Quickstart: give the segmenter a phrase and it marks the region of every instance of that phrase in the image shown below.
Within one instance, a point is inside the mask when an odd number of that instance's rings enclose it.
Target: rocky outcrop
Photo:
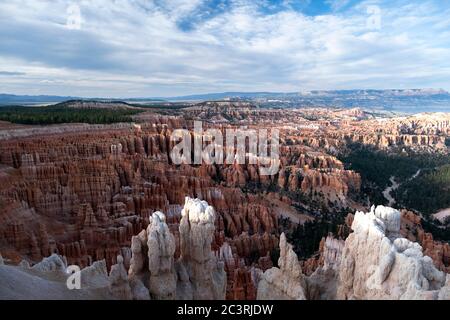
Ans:
[[[319,265],[312,274],[306,278],[307,286],[307,297],[311,300],[331,300],[336,299],[336,295],[338,280],[338,274],[340,266],[342,254],[345,243],[343,240],[337,239],[330,235],[326,238],[322,239],[319,259],[317,259]]]
[[[256,300],[257,283],[257,279],[253,276],[255,268],[246,266],[244,261],[237,254],[233,254],[231,246],[226,242],[220,247],[219,254],[219,259],[224,263],[227,276],[226,295],[227,300]]]
[[[447,273],[445,285],[439,292],[438,299],[441,300],[450,300],[450,275],[448,274]]]
[[[300,296],[310,299],[356,299],[360,300],[375,299],[387,299],[392,300],[407,299],[430,300],[449,298],[449,276],[437,269],[430,257],[424,255],[422,247],[417,243],[402,237],[400,233],[401,215],[399,211],[388,207],[372,207],[369,213],[358,212],[353,216],[352,232],[345,241],[339,240],[329,237],[322,241],[322,252],[319,259],[320,265],[309,277],[302,274],[295,254],[287,243],[283,234],[280,239],[280,268],[272,268],[264,273],[259,283],[257,298],[262,299],[287,299]],[[293,288],[303,295],[287,294]],[[286,261],[290,261],[288,265],[296,267],[286,269]],[[288,282],[287,278],[296,280]]]
[[[148,292],[152,299],[176,299],[176,274],[174,264],[175,242],[174,237],[170,232],[166,223],[166,219],[164,214],[160,212],[154,212],[150,218],[150,223],[146,230],[144,230],[132,238],[131,245],[132,256],[128,273],[130,278],[139,287],[141,287],[140,282],[148,285]]]
[[[323,269],[326,270],[330,269],[334,270],[338,270],[340,265],[343,250],[345,245],[345,241],[334,238],[332,235],[326,238],[324,243],[323,254]]]
[[[424,254],[432,258],[434,263],[438,269],[447,273],[450,273],[450,243],[446,242],[435,241],[432,234],[424,232],[419,234],[419,238],[420,238],[419,242],[423,248]]]
[[[197,299],[225,299],[226,277],[223,262],[218,262],[216,258],[212,253],[211,246],[215,229],[214,225],[216,217],[215,211],[213,207],[209,206],[207,202],[186,197],[179,229],[180,233],[180,246],[181,254],[177,266],[177,271],[179,275],[184,275],[180,279],[182,283],[183,290],[178,291],[178,298]]]
[[[179,228],[180,250],[180,258],[175,263],[175,253],[176,247],[175,238],[170,231],[164,214],[160,212],[153,213],[147,230],[140,233],[132,238],[131,245],[132,257],[130,262],[129,277],[142,289],[140,283],[147,284],[151,298],[156,299],[225,299],[226,276],[223,263],[217,260],[211,249],[215,228],[216,215],[213,207],[209,206],[207,202],[187,197],[182,212],[182,217]]]
[[[133,297],[130,286],[128,278],[127,272],[123,264],[123,257],[118,255],[117,259],[117,263],[111,267],[110,275],[110,288],[112,295],[118,299],[123,300],[131,300]]]
[[[305,300],[306,298],[305,292],[306,284],[298,259],[290,244],[287,241],[284,232],[280,237],[280,257],[278,262],[279,268],[274,267],[264,272],[262,275],[258,285],[257,299],[264,300]]]
[[[101,299],[115,299],[120,298],[111,293],[110,287],[111,283],[107,271],[105,261],[96,261],[90,266],[81,270],[79,274],[80,284],[79,289],[69,289],[68,283],[74,284],[70,278],[75,274],[69,274],[65,258],[54,254],[31,267],[25,260],[18,266],[8,265],[0,265],[0,299],[44,299],[58,300],[65,299],[69,300],[76,299],[92,299],[96,300]]]
[[[161,212],[157,212],[152,215],[150,224],[147,230],[148,265],[149,273],[150,271],[149,284],[150,295],[156,299],[174,299],[176,295],[176,278],[174,264],[175,241],[173,235],[171,234],[165,221],[165,216]]]
[[[63,258],[56,254],[54,254],[49,257],[45,258],[40,262],[34,265],[31,269],[38,272],[54,272],[65,273],[67,268],[66,265],[67,265]]]
[[[431,258],[423,255],[421,246],[404,238],[400,237],[400,212],[389,207],[378,206],[377,208],[373,207],[369,213],[356,212],[352,226],[354,232],[346,239],[339,270],[337,298],[344,299],[437,299],[441,289],[445,284],[445,274],[436,269]]]
[[[421,222],[421,217],[413,212],[405,210],[401,210],[401,227],[400,232],[402,236],[412,241],[418,242],[423,247],[424,254],[432,258],[436,267],[443,272],[450,273],[450,244],[447,242],[443,242],[434,240],[433,235],[424,231]]]

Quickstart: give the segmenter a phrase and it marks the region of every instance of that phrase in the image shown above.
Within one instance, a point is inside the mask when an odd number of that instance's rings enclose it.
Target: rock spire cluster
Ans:
[[[389,299],[393,300],[406,299],[432,300],[439,299],[450,299],[449,291],[450,275],[440,271],[435,267],[431,258],[423,254],[422,246],[405,238],[400,235],[401,214],[398,210],[382,206],[372,207],[369,213],[356,212],[351,226],[353,231],[345,241],[327,238],[324,245],[323,256],[324,264],[308,277],[302,275],[297,259],[290,246],[283,235],[280,239],[280,253],[279,268],[273,268],[264,272],[258,287],[258,299],[300,299],[304,298],[317,299]]]

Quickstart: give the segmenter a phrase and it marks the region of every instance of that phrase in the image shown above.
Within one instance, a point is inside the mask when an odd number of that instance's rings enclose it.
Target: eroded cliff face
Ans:
[[[423,249],[419,244],[402,237],[400,233],[401,213],[393,208],[378,206],[367,213],[361,212],[356,212],[352,225],[353,231],[345,241],[329,238],[325,241],[323,251],[323,264],[309,277],[301,276],[294,284],[285,282],[282,276],[274,277],[266,271],[258,287],[258,297],[278,299],[280,291],[285,292],[294,286],[301,287],[307,298],[314,299],[389,299],[393,300],[404,299],[450,299],[448,285],[450,276],[440,271],[435,267],[431,258],[423,254]],[[287,246],[280,241],[281,262],[288,258],[298,263],[297,258],[281,248]],[[280,262],[280,268],[274,268],[276,275],[285,274],[287,269]],[[276,290],[265,290],[269,281]],[[285,298],[295,298],[291,295],[284,295]]]

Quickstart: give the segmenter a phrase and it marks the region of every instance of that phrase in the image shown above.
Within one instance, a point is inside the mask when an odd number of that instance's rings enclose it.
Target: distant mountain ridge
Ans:
[[[41,95],[22,95],[4,94],[0,94],[0,104],[6,105],[7,104],[23,104],[28,103],[32,104],[47,103],[56,103],[69,100],[75,100],[79,98],[68,96],[63,96]]]
[[[450,112],[450,93],[442,89],[392,89],[386,90],[366,89],[360,90],[317,90],[297,92],[225,92],[200,94],[171,97],[129,98],[120,99],[102,98],[86,98],[62,96],[53,96],[43,95],[39,96],[0,94],[0,105],[8,105],[58,103],[70,100],[115,101],[119,101],[139,103],[169,101],[175,102],[186,101],[235,100],[251,100],[265,107],[281,107],[285,108],[300,107],[328,107],[351,108],[355,107],[412,112],[441,111]]]
[[[118,101],[125,102],[123,101],[132,102],[151,101],[153,102],[164,101],[163,99],[147,98],[126,98],[122,99],[102,98],[90,98],[70,96],[41,95],[22,95],[4,94],[0,94],[0,107],[6,105],[22,105],[20,104],[30,105],[49,104],[60,103],[70,101],[87,101],[110,102]]]
[[[264,98],[287,97],[300,97],[323,96],[336,96],[340,95],[344,96],[353,95],[358,95],[362,96],[373,95],[400,96],[414,96],[437,95],[447,95],[450,99],[450,93],[442,89],[387,89],[383,90],[373,89],[354,89],[350,90],[316,90],[296,92],[234,92],[212,93],[180,96],[164,99],[177,100],[208,100],[215,99],[238,98]]]

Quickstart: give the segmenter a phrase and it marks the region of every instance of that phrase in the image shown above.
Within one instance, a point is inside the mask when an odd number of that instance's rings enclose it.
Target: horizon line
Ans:
[[[302,94],[316,92],[338,92],[361,91],[417,91],[419,90],[424,91],[428,90],[433,91],[442,91],[448,94],[450,93],[448,90],[441,88],[430,88],[425,87],[421,88],[401,88],[379,89],[370,88],[366,89],[357,88],[349,89],[317,89],[293,91],[224,91],[200,93],[194,93],[179,95],[163,96],[159,96],[119,97],[80,96],[76,95],[52,94],[27,94],[9,93],[1,92],[0,96],[33,97],[45,97],[70,98],[83,99],[114,100],[138,100],[151,99],[158,100],[179,98],[200,96],[213,95],[240,94]]]

